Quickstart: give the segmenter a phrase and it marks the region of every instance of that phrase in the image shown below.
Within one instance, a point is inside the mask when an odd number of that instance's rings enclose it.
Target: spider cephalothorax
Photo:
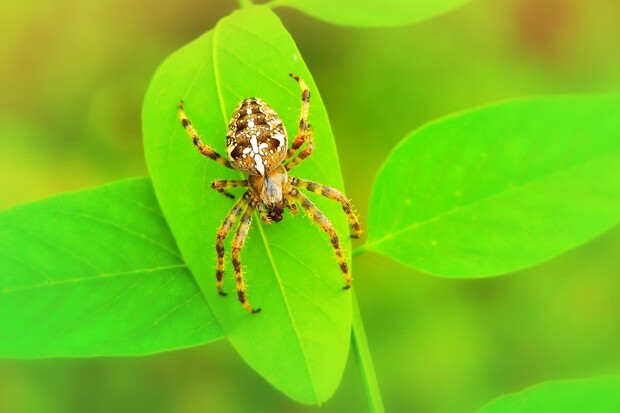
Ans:
[[[216,241],[217,265],[216,274],[218,294],[227,295],[222,291],[224,271],[224,241],[237,220],[241,217],[232,242],[232,258],[238,298],[246,310],[252,313],[259,312],[248,303],[240,258],[240,252],[250,227],[254,211],[258,210],[261,220],[267,224],[281,221],[285,208],[289,208],[293,215],[297,213],[297,204],[301,205],[306,214],[328,234],[345,279],[345,290],[351,286],[351,279],[338,236],[331,223],[319,209],[297,189],[302,188],[340,202],[348,218],[352,231],[352,237],[358,237],[361,231],[357,217],[353,212],[349,201],[340,191],[320,184],[289,176],[288,172],[310,155],[314,148],[311,128],[307,121],[310,93],[304,81],[291,73],[302,89],[302,104],[298,132],[289,149],[286,130],[279,116],[267,103],[257,98],[244,99],[236,108],[229,123],[226,139],[227,151],[230,161],[224,158],[202,142],[185,113],[182,101],[179,105],[179,116],[183,126],[195,145],[202,154],[227,167],[238,170],[248,175],[247,180],[214,180],[211,187],[229,198],[235,198],[226,188],[243,187],[248,188],[242,197],[235,203],[218,230]]]

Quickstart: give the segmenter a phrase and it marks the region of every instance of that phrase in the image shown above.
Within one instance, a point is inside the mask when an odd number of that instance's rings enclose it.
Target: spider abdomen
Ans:
[[[288,144],[286,130],[281,120],[274,110],[265,102],[257,98],[249,98],[243,100],[236,108],[229,123],[227,135],[227,150],[230,161],[235,168],[250,175],[260,175],[264,176],[282,163],[286,155]]]

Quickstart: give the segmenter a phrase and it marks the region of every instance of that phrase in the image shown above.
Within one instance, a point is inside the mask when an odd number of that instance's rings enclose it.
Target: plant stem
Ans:
[[[263,5],[271,9],[278,7],[279,7],[286,4],[286,0],[273,0],[269,2]]]
[[[356,296],[353,292],[352,297],[353,312],[352,329],[352,346],[358,365],[370,411],[373,413],[383,413],[384,409],[370,352]]]
[[[240,7],[243,8],[249,7],[253,5],[252,0],[238,0],[239,2]]]

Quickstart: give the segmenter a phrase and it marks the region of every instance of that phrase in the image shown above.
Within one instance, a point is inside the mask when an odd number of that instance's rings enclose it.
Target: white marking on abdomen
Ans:
[[[254,156],[255,164],[256,168],[262,176],[263,174],[264,176],[265,170],[263,160],[263,159],[260,154],[256,153]]]
[[[259,151],[257,140],[255,136],[252,136],[250,140],[251,145],[254,153],[258,153]]]
[[[285,143],[285,136],[282,134],[278,133],[274,133],[270,135],[272,136],[271,137],[277,140],[278,140],[280,145],[284,145]]]

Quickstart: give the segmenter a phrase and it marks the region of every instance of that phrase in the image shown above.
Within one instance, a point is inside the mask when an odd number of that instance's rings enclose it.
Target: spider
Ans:
[[[240,258],[240,253],[251,225],[253,213],[257,210],[262,221],[267,224],[281,221],[286,207],[292,215],[298,213],[298,203],[306,214],[328,234],[345,281],[344,290],[351,287],[351,278],[338,235],[328,218],[298,189],[303,189],[340,202],[350,224],[352,237],[357,239],[362,231],[348,199],[338,190],[321,184],[290,176],[288,172],[309,157],[314,149],[312,129],[307,120],[308,116],[310,92],[304,81],[292,72],[291,77],[297,81],[302,90],[301,97],[302,102],[297,135],[288,149],[287,133],[281,120],[275,111],[261,99],[255,98],[244,99],[236,108],[229,123],[226,140],[228,160],[203,143],[186,114],[181,100],[178,107],[179,117],[183,127],[201,154],[226,167],[240,171],[248,175],[246,180],[227,180],[215,179],[210,187],[227,197],[234,198],[227,188],[248,187],[246,191],[234,205],[218,229],[215,246],[217,255],[216,278],[218,295],[224,296],[223,283],[225,260],[224,242],[236,221],[240,220],[232,242],[232,263],[234,270],[238,300],[249,313],[258,313],[260,309],[255,309],[249,304]]]

